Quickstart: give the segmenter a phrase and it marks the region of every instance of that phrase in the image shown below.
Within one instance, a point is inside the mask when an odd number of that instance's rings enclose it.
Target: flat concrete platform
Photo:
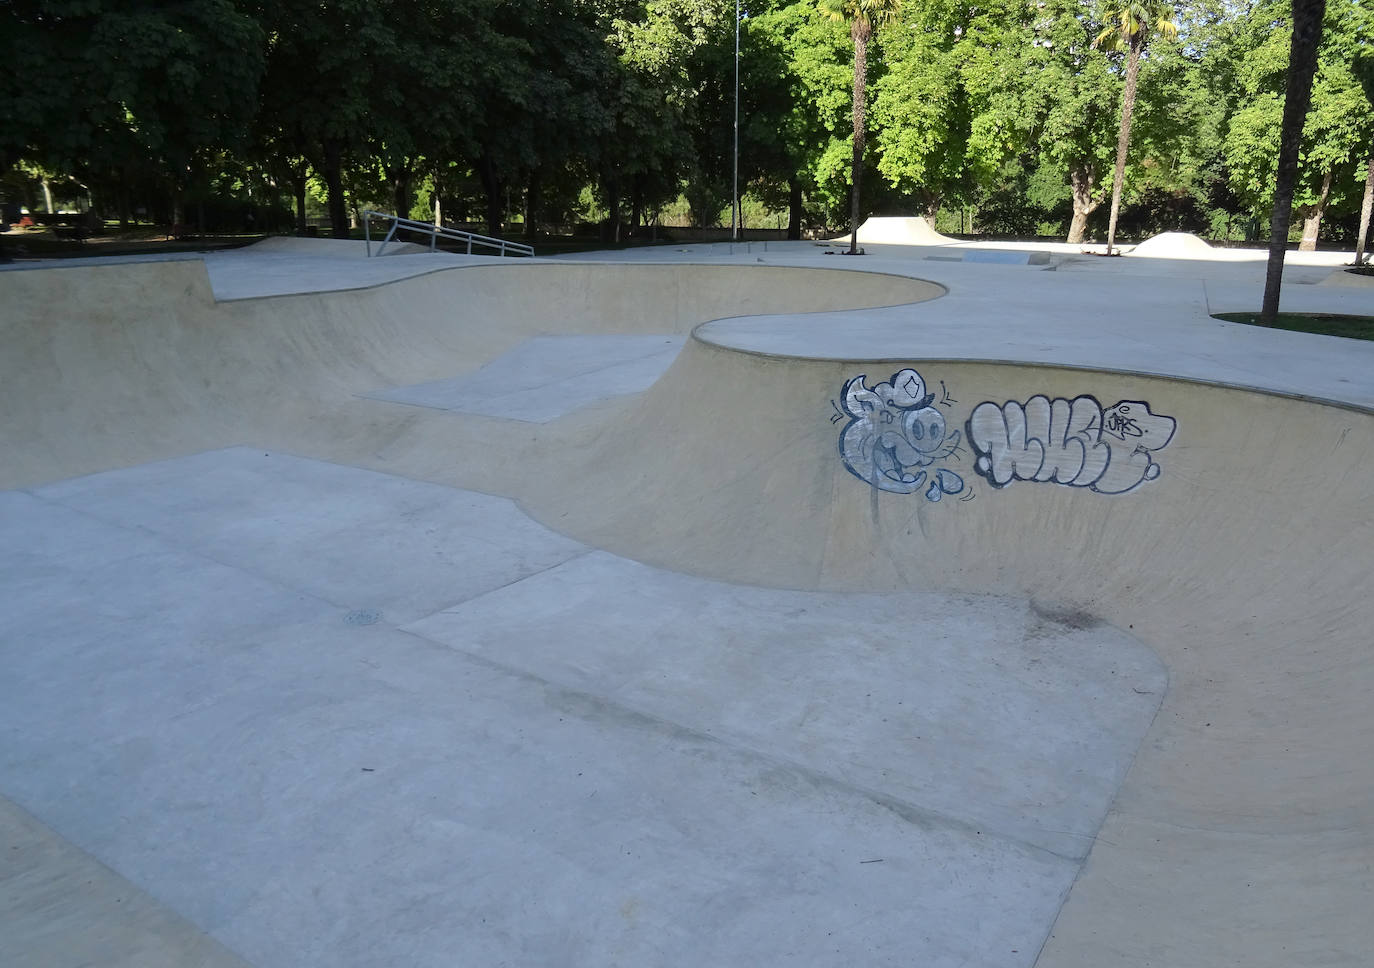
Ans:
[[[1009,599],[919,593],[852,596],[719,585],[591,551],[529,521],[506,500],[241,447],[4,495],[3,609],[10,618],[0,710],[6,792],[21,806],[255,965],[643,961],[684,966],[710,961],[908,964],[915,935],[929,963],[1031,964],[1165,690],[1163,668],[1144,645],[1105,625],[1078,629]]]
[[[1374,937],[1365,911],[1374,852],[1374,653],[1373,372],[1369,344],[1220,324],[1206,314],[1257,300],[1262,261],[1095,258],[1055,247],[891,246],[848,260],[809,245],[698,246],[553,260],[458,260],[416,252],[367,261],[352,247],[291,242],[210,258],[0,272],[0,606],[0,963],[6,966],[611,965],[1263,966],[1365,965]],[[1292,262],[1285,305],[1371,313],[1374,289],[1331,284],[1340,268],[1324,253]]]

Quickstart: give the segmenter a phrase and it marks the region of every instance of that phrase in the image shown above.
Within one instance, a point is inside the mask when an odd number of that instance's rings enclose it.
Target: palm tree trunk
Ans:
[[[872,27],[862,16],[853,21],[851,32],[854,45],[853,112],[853,128],[852,181],[851,206],[851,239],[849,255],[858,255],[858,228],[860,212],[860,194],[865,134],[866,50]]]
[[[1317,50],[1322,37],[1325,0],[1292,0],[1293,28],[1281,129],[1265,286],[1261,313],[1258,322],[1262,325],[1273,326],[1279,307],[1283,268],[1303,129],[1310,102],[1312,83],[1317,63]]]
[[[1369,158],[1365,190],[1361,210],[1360,224],[1357,237],[1354,263],[1357,267],[1363,264],[1365,247],[1371,218],[1371,213],[1374,208],[1374,151]]]
[[[1124,171],[1128,150],[1132,117],[1139,71],[1139,64],[1145,34],[1141,32],[1136,34],[1129,46],[1113,185],[1108,231],[1107,254],[1112,256],[1124,177]]]

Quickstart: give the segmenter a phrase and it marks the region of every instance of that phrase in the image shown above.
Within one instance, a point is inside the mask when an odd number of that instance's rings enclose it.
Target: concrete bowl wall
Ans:
[[[1368,413],[1258,393],[1158,378],[1054,368],[915,360],[812,362],[753,356],[694,343],[621,427],[620,438],[640,443],[630,453],[611,437],[581,454],[575,491],[526,494],[526,505],[592,543],[675,568],[738,581],[811,588],[867,590],[915,588],[1026,595],[1067,621],[1112,623],[1155,648],[1170,672],[1169,692],[1039,963],[1053,966],[1355,964],[1370,931],[1362,915],[1374,845],[1374,774],[1368,752],[1374,742],[1374,604],[1369,595],[1374,535],[1369,455],[1374,454],[1374,418]],[[1111,495],[1022,480],[996,491],[957,462],[974,495],[965,501],[880,492],[846,471],[839,458],[833,407],[844,381],[863,372],[875,384],[905,366],[916,366],[931,386],[943,380],[964,416],[977,402],[1093,394],[1105,404],[1142,400],[1179,421],[1175,437],[1157,457],[1164,471],[1132,493]],[[918,624],[892,632],[919,647]]]
[[[1373,416],[1363,411],[1170,379],[1039,366],[920,360],[805,361],[744,354],[693,341],[653,389],[540,426],[405,407],[356,395],[474,370],[534,334],[679,331],[724,315],[801,312],[911,303],[939,296],[938,285],[897,277],[771,267],[519,265],[451,270],[369,290],[216,303],[198,262],[8,273],[0,325],[0,404],[5,452],[0,487],[13,488],[242,442],[513,496],[546,525],[613,552],[712,578],[807,589],[933,589],[1026,595],[1067,623],[1109,622],[1149,643],[1169,667],[1170,689],[1039,962],[1044,966],[1360,964],[1367,960],[1369,871],[1374,861],[1374,602],[1369,593],[1374,554]],[[952,429],[980,402],[1092,394],[1104,403],[1142,401],[1179,422],[1156,479],[1120,496],[1022,480],[994,491],[962,462],[971,500],[881,493],[846,471],[839,458],[835,402],[845,381],[863,372],[873,384],[910,365],[949,392]],[[892,633],[920,643],[916,625]]]

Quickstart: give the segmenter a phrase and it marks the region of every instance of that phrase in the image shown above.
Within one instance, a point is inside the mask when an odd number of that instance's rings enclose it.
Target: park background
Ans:
[[[735,0],[183,0],[17,0],[0,8],[13,65],[0,82],[0,198],[38,222],[80,223],[96,235],[351,233],[368,208],[533,240],[577,235],[604,243],[703,237],[730,224],[734,160]],[[1091,240],[1105,238],[1128,53],[1100,40],[1126,4],[1047,0],[875,0],[879,13],[867,52],[861,214],[921,215],[946,234]],[[1142,56],[1117,237],[1129,240],[1168,230],[1192,232],[1219,243],[1267,238],[1291,31],[1287,0],[1186,0],[1148,7],[1150,30]],[[813,0],[747,0],[739,9],[739,183],[745,232],[792,238],[825,236],[848,226],[855,49],[851,27]],[[1301,156],[1290,240],[1353,249],[1374,141],[1368,0],[1329,0]]]

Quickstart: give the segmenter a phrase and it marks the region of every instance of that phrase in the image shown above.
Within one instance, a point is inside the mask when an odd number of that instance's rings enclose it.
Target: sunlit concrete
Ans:
[[[372,260],[399,275],[360,283],[357,252],[244,250],[236,260],[82,266],[0,273],[0,487],[0,695],[0,837],[26,859],[0,871],[0,962],[222,965],[525,963],[790,964],[1361,966],[1374,940],[1364,909],[1374,845],[1370,626],[1374,422],[1368,344],[1218,324],[1207,312],[1254,307],[1263,263],[1101,258],[1051,249],[1042,265],[954,263],[902,245],[850,259],[812,245],[760,243],[439,266],[422,253]],[[974,406],[1046,395],[1144,402],[1178,423],[1153,478],[1128,495],[1022,480],[994,489],[953,454],[967,487],[941,501],[874,490],[839,461],[842,387],[861,372],[874,382],[917,366],[956,430]],[[668,370],[642,393],[582,367],[580,352],[619,337],[685,340]],[[1369,313],[1370,289],[1327,284],[1338,266],[1295,257],[1284,303]],[[582,402],[558,415],[514,412],[523,392],[561,386]],[[498,414],[443,407],[472,389],[512,405]],[[422,388],[434,398],[412,406],[368,395]]]
[[[398,403],[541,423],[546,422],[598,401],[647,390],[671,366],[684,342],[680,335],[622,335],[538,337],[529,340],[469,375],[406,387],[383,389],[367,396]]]

